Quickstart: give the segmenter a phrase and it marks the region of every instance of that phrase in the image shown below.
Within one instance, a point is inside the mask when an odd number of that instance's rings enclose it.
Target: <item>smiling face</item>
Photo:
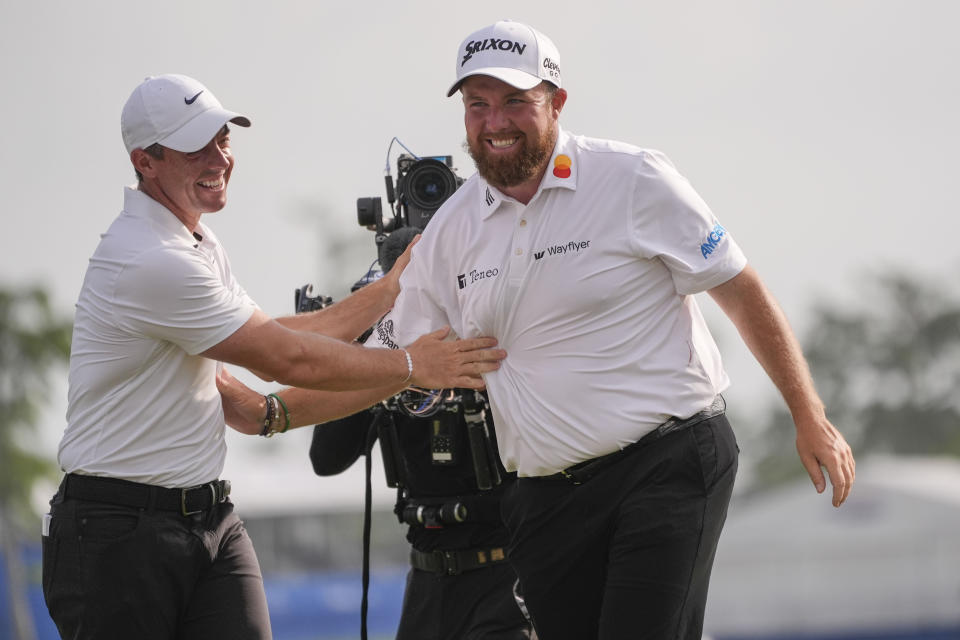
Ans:
[[[558,118],[566,98],[566,92],[562,89],[551,90],[545,82],[530,90],[519,90],[504,82],[489,76],[479,75],[467,78],[461,86],[465,112],[466,148],[473,159],[481,176],[506,194],[524,201],[529,199],[535,192],[546,169],[557,140]]]
[[[138,188],[167,208],[175,215],[192,231],[199,221],[201,214],[219,211],[226,205],[226,189],[234,164],[230,146],[229,129],[225,125],[208,144],[198,151],[186,153],[164,147],[162,157],[155,158],[138,148],[131,153],[132,162],[144,178]]]

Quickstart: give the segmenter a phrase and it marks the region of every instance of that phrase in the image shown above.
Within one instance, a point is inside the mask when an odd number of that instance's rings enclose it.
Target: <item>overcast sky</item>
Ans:
[[[235,273],[260,306],[273,315],[292,313],[293,290],[306,282],[339,299],[374,259],[373,236],[356,223],[356,197],[383,195],[383,174],[393,136],[419,155],[453,155],[460,176],[474,171],[462,149],[462,106],[457,98],[445,98],[460,40],[479,27],[507,17],[529,23],[549,35],[559,48],[568,99],[560,122],[567,130],[663,150],[692,182],[767,281],[802,336],[813,303],[825,297],[843,304],[870,304],[857,290],[868,274],[895,269],[954,284],[960,263],[955,191],[960,137],[958,79],[960,4],[948,1],[831,0],[639,2],[362,2],[211,2],[4,2],[0,27],[0,71],[6,88],[0,108],[4,132],[0,155],[5,232],[0,239],[0,286],[40,283],[50,288],[57,309],[71,314],[89,255],[122,204],[122,187],[134,179],[119,133],[119,111],[130,92],[147,74],[182,73],[199,78],[227,107],[250,116],[254,126],[232,136],[236,162],[226,210],[205,218],[228,248]],[[725,320],[707,308],[735,384],[727,398],[741,399],[739,412],[753,411],[771,391]],[[266,442],[232,436],[228,472],[261,460],[305,460],[308,429]],[[65,387],[54,390],[43,446],[53,455],[63,424]],[[396,144],[388,159],[395,173]]]

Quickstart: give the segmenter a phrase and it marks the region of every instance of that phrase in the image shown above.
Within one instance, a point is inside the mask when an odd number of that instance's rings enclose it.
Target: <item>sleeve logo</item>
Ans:
[[[700,245],[701,252],[704,259],[708,259],[725,236],[727,231],[718,222],[707,236],[705,242]]]

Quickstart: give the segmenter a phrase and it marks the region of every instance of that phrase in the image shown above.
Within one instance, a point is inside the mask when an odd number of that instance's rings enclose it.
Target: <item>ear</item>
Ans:
[[[554,93],[551,105],[555,112],[555,116],[559,116],[565,104],[567,97],[567,91],[559,87]]]
[[[130,152],[130,159],[136,171],[137,171],[146,178],[152,178],[156,176],[157,172],[157,166],[156,168],[157,159],[151,156],[142,149],[138,148]]]

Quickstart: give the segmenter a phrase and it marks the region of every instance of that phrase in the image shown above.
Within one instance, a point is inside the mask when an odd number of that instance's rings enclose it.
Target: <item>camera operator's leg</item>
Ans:
[[[445,638],[460,638],[464,640],[528,640],[530,636],[530,625],[521,612],[512,591],[517,576],[509,564],[501,563],[448,578],[445,600],[451,605],[445,613]]]
[[[408,573],[401,614],[396,640],[442,640],[440,624],[442,619],[443,596],[441,588],[441,576],[422,570],[411,568]]]

